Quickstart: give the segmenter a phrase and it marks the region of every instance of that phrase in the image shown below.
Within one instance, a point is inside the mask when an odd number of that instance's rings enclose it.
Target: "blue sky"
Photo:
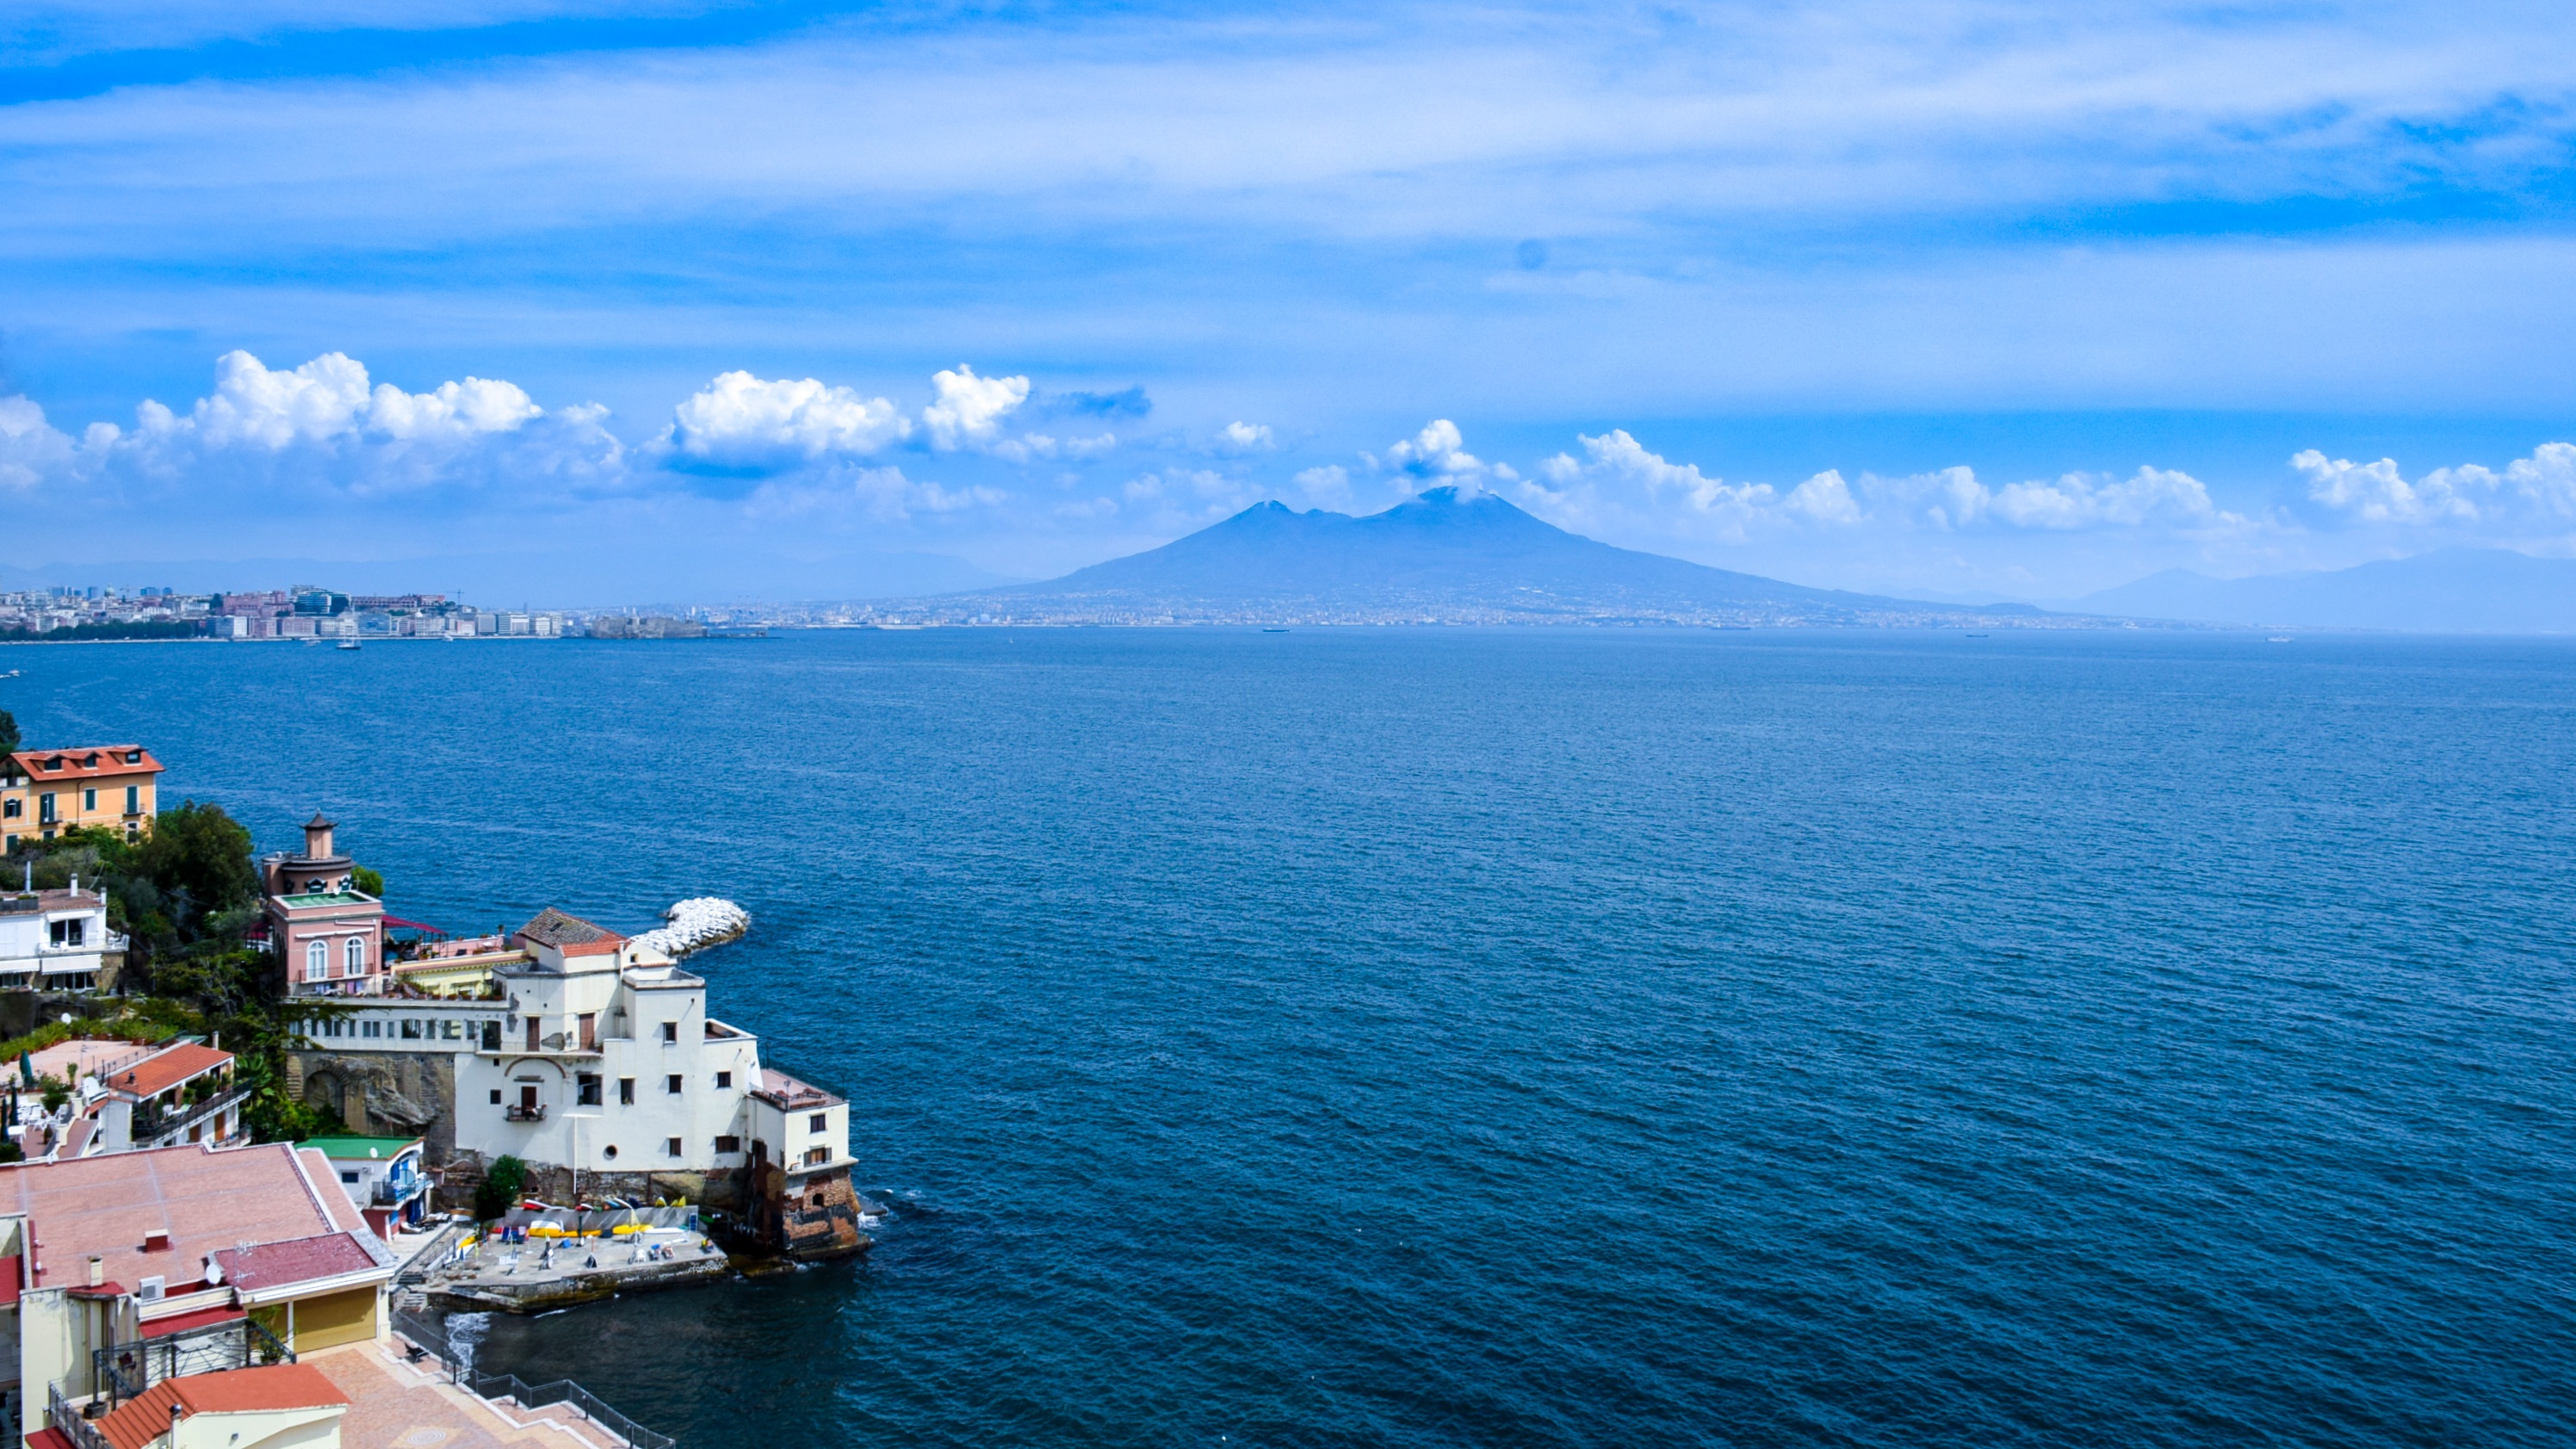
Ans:
[[[76,506],[87,526],[8,550],[0,581],[219,584],[236,573],[328,563],[346,577],[565,603],[874,592],[1048,574],[1169,539],[1259,499],[1368,511],[1435,481],[1474,482],[1594,537],[1800,581],[1941,595],[2067,598],[2175,565],[2226,575],[2333,566],[2461,544],[2576,554],[2576,21],[2564,5],[1890,5],[1163,7],[273,3],[65,6],[35,0],[0,14],[0,503]]]

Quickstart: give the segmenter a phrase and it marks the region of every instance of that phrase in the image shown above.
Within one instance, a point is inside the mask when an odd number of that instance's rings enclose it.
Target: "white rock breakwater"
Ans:
[[[664,912],[667,925],[642,933],[633,940],[675,959],[705,948],[736,940],[746,934],[751,920],[747,912],[733,902],[717,897],[700,897],[678,901]]]

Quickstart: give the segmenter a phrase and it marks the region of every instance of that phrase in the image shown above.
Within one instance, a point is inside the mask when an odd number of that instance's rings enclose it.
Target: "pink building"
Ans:
[[[301,855],[273,854],[263,862],[269,940],[280,961],[288,995],[373,995],[382,993],[385,978],[384,907],[380,900],[355,889],[355,862],[335,850],[334,823],[318,814],[305,825],[305,847]]]

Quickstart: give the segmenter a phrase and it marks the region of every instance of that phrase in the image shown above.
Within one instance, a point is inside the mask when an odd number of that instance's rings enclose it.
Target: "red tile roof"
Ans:
[[[318,1368],[297,1362],[165,1379],[94,1423],[114,1449],[140,1449],[170,1432],[174,1407],[182,1418],[201,1413],[239,1413],[347,1406],[352,1402]]]
[[[110,1089],[143,1099],[180,1085],[196,1077],[230,1064],[234,1059],[232,1054],[199,1044],[182,1042],[114,1074],[106,1084]]]
[[[11,756],[18,772],[29,776],[39,782],[47,782],[162,772],[162,767],[149,752],[132,743],[85,747],[67,750],[21,750]],[[131,765],[125,762],[128,754],[140,754],[140,761]],[[44,768],[51,761],[57,768]]]
[[[219,1150],[200,1144],[106,1154],[73,1160],[0,1165],[0,1212],[30,1217],[37,1273],[32,1286],[64,1288],[87,1284],[87,1256],[100,1255],[106,1277],[127,1284],[157,1274],[175,1291],[200,1279],[207,1254],[248,1244],[287,1242],[349,1229],[326,1204],[334,1197],[351,1218],[357,1217],[335,1176],[320,1173],[284,1143]],[[170,1247],[144,1252],[147,1233],[168,1232]]]
[[[844,1099],[774,1069],[763,1067],[761,1071],[759,1083],[753,1090],[754,1094],[785,1110],[799,1110],[842,1104]]]
[[[213,1255],[229,1283],[242,1292],[255,1293],[265,1289],[366,1271],[378,1265],[372,1255],[346,1232],[337,1232],[237,1249],[217,1250]]]

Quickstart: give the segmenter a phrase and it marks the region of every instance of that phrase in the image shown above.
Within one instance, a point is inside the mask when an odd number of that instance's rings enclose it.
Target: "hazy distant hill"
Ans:
[[[937,600],[946,611],[985,610],[1014,617],[1356,621],[1420,619],[1533,622],[1597,620],[1733,623],[2037,622],[2049,617],[2028,605],[1960,607],[1809,588],[1603,544],[1551,526],[1498,497],[1443,486],[1379,514],[1361,517],[1263,503],[1171,544],[1045,582]]]
[[[2334,571],[2220,580],[2184,570],[2171,570],[2077,600],[2071,607],[2093,613],[2261,626],[2451,632],[2576,633],[2576,562],[2538,559],[2503,550],[2454,549]]]

